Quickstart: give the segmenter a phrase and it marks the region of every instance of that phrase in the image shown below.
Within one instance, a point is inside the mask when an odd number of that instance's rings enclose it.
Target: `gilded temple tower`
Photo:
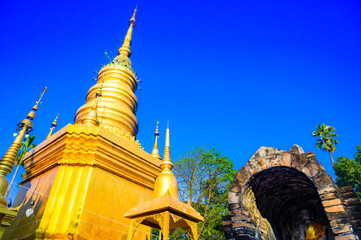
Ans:
[[[130,48],[133,29],[136,23],[135,17],[136,13],[136,9],[133,15],[129,22],[129,27],[122,46],[118,50],[118,55],[113,61],[102,68],[99,73],[97,79],[97,83],[89,89],[86,102],[77,112],[75,118],[75,124],[80,124],[90,111],[96,100],[95,94],[102,87],[102,96],[98,103],[97,112],[100,126],[111,131],[116,134],[123,134],[135,137],[138,131],[138,122],[135,114],[138,105],[136,95],[134,93],[137,87],[137,79],[135,74],[132,69],[131,62],[129,58],[131,54]]]
[[[135,11],[129,23],[129,27],[124,41],[118,52],[119,54],[113,61],[102,68],[98,74],[97,83],[89,89],[85,104],[79,108],[75,116],[75,123],[67,125],[53,134],[26,155],[24,161],[26,172],[23,176],[24,181],[20,183],[21,187],[13,206],[18,209],[18,213],[11,225],[4,234],[2,239],[127,239],[131,220],[124,217],[124,213],[138,204],[152,199],[155,180],[160,171],[161,160],[156,155],[145,152],[135,138],[138,130],[138,123],[135,114],[137,107],[137,99],[134,93],[137,87],[137,78],[131,67],[131,63],[129,58],[131,54],[130,47],[133,29],[135,25]],[[133,239],[149,239],[150,227],[140,226]]]

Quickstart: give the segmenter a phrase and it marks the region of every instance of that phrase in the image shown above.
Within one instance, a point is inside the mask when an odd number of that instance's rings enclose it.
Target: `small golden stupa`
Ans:
[[[8,181],[6,177],[12,170],[15,164],[16,159],[21,146],[21,144],[25,136],[31,132],[33,125],[32,120],[35,118],[39,105],[44,94],[47,90],[47,88],[44,88],[40,95],[39,99],[28,114],[27,117],[18,124],[18,129],[19,133],[15,135],[16,137],[12,144],[4,155],[0,161],[0,239],[6,229],[8,229],[14,218],[17,214],[17,209],[8,209],[6,205],[7,205],[6,196],[10,189],[8,189]]]
[[[150,200],[145,202],[141,202],[136,206],[127,212],[124,216],[131,219],[131,225],[130,232],[127,239],[132,240],[135,233],[139,225],[141,224],[155,228],[160,229],[163,239],[169,239],[169,235],[171,231],[177,228],[182,228],[187,231],[192,240],[198,240],[198,230],[197,223],[204,220],[202,216],[197,212],[194,209],[190,204],[185,204],[179,200],[178,191],[178,184],[174,174],[170,171],[173,167],[170,156],[169,126],[166,131],[165,147],[163,160],[160,166],[162,170],[158,176],[154,187],[153,198]],[[156,136],[156,144],[157,142],[157,134]],[[156,132],[158,132],[158,126]]]

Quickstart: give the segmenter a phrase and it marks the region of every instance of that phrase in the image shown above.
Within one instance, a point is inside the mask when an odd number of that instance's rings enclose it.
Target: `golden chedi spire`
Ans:
[[[36,114],[35,113],[38,109],[38,105],[41,104],[41,100],[44,94],[47,90],[46,86],[42,92],[39,99],[28,114],[26,119],[19,123],[17,131],[21,130],[17,135],[14,141],[10,147],[0,161],[0,206],[6,206],[6,201],[4,195],[8,187],[8,182],[5,177],[11,172],[14,166],[18,152],[20,148],[22,142],[25,135],[32,131],[33,122],[30,122],[35,118]]]
[[[161,171],[156,180],[153,195],[153,197],[160,197],[165,195],[166,194],[170,194],[170,196],[179,199],[178,190],[178,184],[176,179],[174,175],[171,171],[173,167],[170,156],[170,147],[169,132],[169,128],[168,126],[166,132],[165,147],[163,159],[163,160],[160,166],[161,170]]]
[[[135,18],[136,8],[129,22],[129,28],[124,41],[118,52],[119,54],[112,62],[102,67],[98,75],[96,84],[89,89],[87,96],[86,103],[79,108],[75,116],[75,124],[81,124],[85,121],[93,125],[97,125],[95,121],[90,122],[84,119],[92,115],[93,121],[95,118],[94,112],[97,112],[98,125],[108,130],[117,135],[122,135],[136,138],[135,137],[138,131],[138,122],[135,115],[138,105],[136,96],[134,92],[137,88],[137,80],[136,75],[132,69],[129,57],[131,54],[130,48],[133,29],[135,25]],[[97,101],[95,94],[99,89],[102,84],[102,98]]]
[[[46,139],[47,139],[52,135],[53,131],[57,126],[57,122],[60,112],[61,111],[59,111],[56,117],[51,125],[50,131]]]
[[[123,42],[123,45],[119,48],[118,53],[120,55],[127,56],[125,57],[130,57],[131,55],[131,50],[130,50],[132,34],[134,26],[136,25],[136,19],[135,19],[137,8],[135,8],[132,18],[129,21],[129,27],[125,38]]]
[[[158,139],[159,135],[158,126],[159,122],[157,119],[157,124],[155,134],[154,132],[155,140],[155,141],[153,149],[151,154],[153,154],[151,155],[159,159],[160,161],[161,159],[161,158],[159,154],[158,145]]]

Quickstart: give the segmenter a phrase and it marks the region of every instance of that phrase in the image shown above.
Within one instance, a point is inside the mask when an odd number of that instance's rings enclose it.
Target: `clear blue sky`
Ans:
[[[288,150],[294,144],[299,144],[306,152],[313,151],[329,173],[334,177],[328,154],[314,148],[315,140],[311,135],[317,124],[326,123],[336,128],[340,142],[333,157],[344,155],[352,157],[361,135],[360,91],[361,85],[361,5],[358,0],[342,1],[190,1],[43,1],[28,1],[5,1],[0,9],[0,63],[2,76],[1,133],[0,155],[3,155],[12,142],[16,124],[24,118],[45,86],[49,88],[34,120],[34,132],[38,144],[45,138],[57,111],[61,110],[58,129],[73,121],[77,109],[84,103],[87,91],[95,82],[91,80],[94,76],[93,70],[99,70],[100,65],[108,62],[104,52],[114,52],[109,56],[114,57],[124,38],[134,7],[138,3],[137,25],[134,31],[131,60],[133,67],[143,81],[141,91],[137,91],[139,107],[137,114],[139,122],[139,132],[137,136],[146,151],[150,152],[154,141],[153,136],[156,120],[160,120],[161,136],[160,143],[163,148],[166,121],[170,119],[171,137],[171,149],[173,161],[193,145],[214,147],[233,160],[237,169],[241,168],[262,145]]]

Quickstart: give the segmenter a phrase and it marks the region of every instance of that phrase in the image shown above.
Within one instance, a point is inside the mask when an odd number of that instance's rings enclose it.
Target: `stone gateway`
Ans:
[[[355,193],[351,187],[338,188],[322,166],[317,160],[313,152],[305,153],[301,147],[295,145],[288,151],[265,147],[261,147],[244,166],[237,173],[229,192],[227,205],[232,215],[223,217],[223,222],[226,239],[232,240],[245,239],[271,239],[294,240],[329,239],[344,240],[359,239],[361,235],[361,204]]]

